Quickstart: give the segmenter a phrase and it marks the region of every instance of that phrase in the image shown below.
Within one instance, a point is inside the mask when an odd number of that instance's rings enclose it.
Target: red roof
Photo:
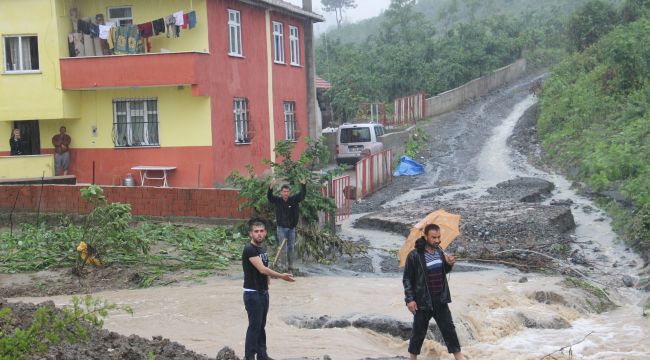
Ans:
[[[315,81],[317,90],[318,89],[330,89],[332,86],[329,82],[323,79],[318,76],[316,76]]]

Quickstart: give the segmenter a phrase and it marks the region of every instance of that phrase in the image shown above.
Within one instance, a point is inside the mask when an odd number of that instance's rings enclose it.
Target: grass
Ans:
[[[613,304],[608,298],[606,292],[588,282],[584,280],[573,277],[566,277],[563,282],[566,286],[570,287],[579,288],[596,297],[598,301],[595,303],[586,298],[586,301],[593,311],[597,313],[601,313],[610,309]]]

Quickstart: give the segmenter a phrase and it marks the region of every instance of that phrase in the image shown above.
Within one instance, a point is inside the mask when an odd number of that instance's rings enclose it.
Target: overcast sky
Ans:
[[[345,9],[344,14],[345,21],[354,22],[379,15],[381,11],[386,10],[389,6],[391,0],[356,0],[357,7],[352,9]],[[320,0],[312,0],[314,12],[318,13],[324,16],[326,20],[324,23],[316,23],[315,30],[316,34],[320,34],[330,27],[336,27],[336,19],[334,13],[325,13],[322,9],[322,5]],[[302,0],[284,0],[299,6],[302,6]]]

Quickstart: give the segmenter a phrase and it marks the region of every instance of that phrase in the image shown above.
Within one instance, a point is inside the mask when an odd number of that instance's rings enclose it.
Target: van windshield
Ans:
[[[343,143],[371,142],[371,137],[370,128],[366,127],[362,128],[344,128],[340,130],[340,142]]]

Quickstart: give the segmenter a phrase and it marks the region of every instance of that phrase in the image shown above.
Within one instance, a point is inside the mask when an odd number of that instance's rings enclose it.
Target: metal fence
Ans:
[[[355,166],[356,174],[355,178],[356,190],[356,199],[360,199],[384,187],[392,182],[392,149],[388,149],[376,154],[361,159]]]
[[[351,178],[349,175],[345,175],[332,179],[331,194],[330,193],[328,184],[324,184],[322,192],[327,197],[331,197],[334,199],[336,206],[336,223],[342,222],[350,217],[350,204]],[[325,214],[325,221],[329,222],[329,214]]]
[[[410,125],[423,118],[426,113],[426,101],[424,93],[419,93],[417,94],[411,95],[399,98],[394,100],[394,106],[393,115],[390,123],[385,124],[385,126],[400,127]]]

